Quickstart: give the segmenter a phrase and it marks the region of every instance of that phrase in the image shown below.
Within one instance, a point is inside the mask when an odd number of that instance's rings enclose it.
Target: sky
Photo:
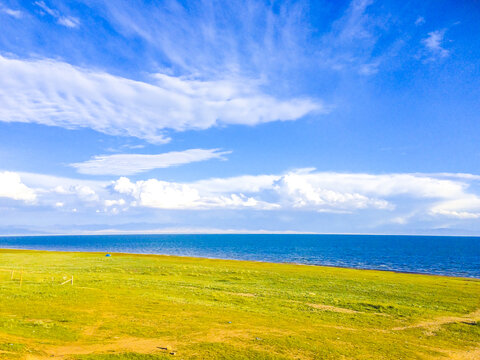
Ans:
[[[201,233],[350,233],[383,234],[480,235],[480,1],[382,1],[364,0],[342,1],[114,1],[0,0],[0,234]]]

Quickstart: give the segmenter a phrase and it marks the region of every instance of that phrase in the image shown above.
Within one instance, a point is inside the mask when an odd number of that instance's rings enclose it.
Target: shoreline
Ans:
[[[290,262],[280,262],[256,260],[252,260],[229,258],[223,258],[200,256],[193,256],[169,254],[147,253],[114,252],[102,251],[63,250],[50,250],[34,248],[5,248],[0,246],[0,252],[7,250],[11,250],[20,252],[25,251],[25,252],[29,251],[53,253],[80,254],[106,254],[127,256],[129,255],[138,256],[161,257],[172,257],[188,259],[211,260],[242,262],[247,262],[264,264],[287,265],[301,266],[322,267],[337,269],[342,269],[364,271],[375,271],[409,275],[419,275],[426,276],[443,277],[473,281],[480,281],[480,277],[474,277],[439,274],[423,272],[405,271],[389,269],[371,268],[366,268],[347,266],[343,266],[323,264],[310,264]]]

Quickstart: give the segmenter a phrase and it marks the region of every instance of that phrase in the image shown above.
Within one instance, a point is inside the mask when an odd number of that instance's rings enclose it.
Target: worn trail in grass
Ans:
[[[199,359],[408,359],[475,358],[480,352],[480,280],[322,267],[160,256],[113,254],[112,258],[96,253],[71,253],[0,250],[0,359],[56,359],[109,360],[132,359],[140,360],[170,358]],[[60,285],[73,276],[74,282]]]

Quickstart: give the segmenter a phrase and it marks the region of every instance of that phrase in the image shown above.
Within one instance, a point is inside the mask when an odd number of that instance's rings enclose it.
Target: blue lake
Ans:
[[[35,249],[44,250],[118,252],[156,254],[277,262],[335,266],[368,269],[374,269],[480,278],[480,237],[360,235],[262,235],[209,235],[98,235],[76,236],[18,236],[0,237],[0,248]]]

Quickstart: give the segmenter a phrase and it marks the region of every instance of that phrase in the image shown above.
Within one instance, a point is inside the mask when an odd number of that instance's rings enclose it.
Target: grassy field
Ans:
[[[322,267],[176,257],[114,254],[110,257],[97,253],[71,253],[0,250],[0,359],[40,359],[53,358],[94,360],[147,359],[441,359],[480,359],[480,280]],[[73,283],[60,284],[73,277]]]

